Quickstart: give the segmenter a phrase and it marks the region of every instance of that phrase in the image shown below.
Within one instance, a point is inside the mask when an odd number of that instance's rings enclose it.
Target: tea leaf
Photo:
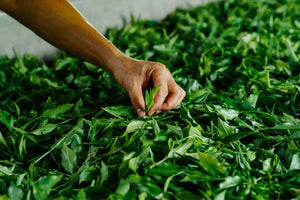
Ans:
[[[33,196],[37,199],[47,199],[47,198],[49,195],[53,186],[54,186],[62,179],[62,175],[58,176],[45,176],[41,177],[36,181],[33,184]]]
[[[75,166],[76,165],[77,157],[75,153],[69,148],[68,148],[66,144],[64,142],[61,153],[62,159],[62,165],[66,171],[72,174]]]
[[[148,92],[148,90],[145,91],[145,104],[146,114],[154,104],[154,99],[157,93],[161,86],[162,85],[159,85],[155,87]]]
[[[212,156],[198,151],[199,159],[199,164],[209,173],[213,175],[226,175],[227,173],[222,165],[216,158]]]
[[[41,116],[47,118],[55,118],[59,115],[64,113],[70,110],[74,105],[75,104],[71,104],[67,103],[67,104],[60,105],[56,107],[51,109],[47,109],[47,110],[43,112]]]

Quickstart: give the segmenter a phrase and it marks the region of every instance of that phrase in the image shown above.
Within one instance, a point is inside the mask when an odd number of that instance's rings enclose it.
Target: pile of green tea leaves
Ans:
[[[150,117],[138,118],[124,89],[119,86],[110,74],[91,64],[62,53],[49,62],[43,62],[32,55],[11,58],[0,56],[0,199],[112,199],[174,199],[178,200],[203,199],[300,199],[300,102],[300,0],[227,0],[222,2],[186,9],[178,9],[161,22],[146,20],[135,20],[119,29],[108,29],[106,36],[119,48],[128,55],[140,59],[162,62],[170,69],[176,82],[186,91],[187,95],[180,106],[174,110]],[[146,93],[150,105],[153,92]]]

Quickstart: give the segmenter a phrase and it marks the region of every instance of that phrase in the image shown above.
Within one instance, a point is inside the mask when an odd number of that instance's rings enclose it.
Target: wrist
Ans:
[[[124,54],[118,50],[120,52],[117,52],[114,54],[108,57],[105,68],[106,68],[106,70],[110,72],[110,73],[114,75],[119,71],[124,69],[126,65],[126,64],[130,58],[128,57]]]
[[[108,59],[107,65],[106,67],[107,71],[108,71],[115,77],[119,76],[123,74],[123,75],[127,73],[129,69],[127,68],[131,67],[132,63],[134,59],[131,59],[133,58],[127,56],[121,52],[119,52]]]

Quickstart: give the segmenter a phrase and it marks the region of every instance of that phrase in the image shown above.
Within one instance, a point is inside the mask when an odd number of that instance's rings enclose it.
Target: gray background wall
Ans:
[[[166,15],[173,11],[178,7],[185,8],[189,6],[195,6],[218,0],[138,0],[69,0],[89,22],[91,24],[98,30],[103,33],[104,33],[107,27],[120,27],[123,23],[123,17],[128,22],[130,18],[130,12],[138,19],[147,19],[160,20],[166,17]],[[28,29],[4,13],[0,11],[0,55],[5,55],[13,56],[13,47],[21,57],[24,53],[29,53],[34,54],[41,58],[53,55],[57,50],[56,48],[41,39]]]

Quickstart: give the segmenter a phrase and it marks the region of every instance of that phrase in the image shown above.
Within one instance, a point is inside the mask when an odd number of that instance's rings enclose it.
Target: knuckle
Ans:
[[[160,63],[155,63],[154,66],[155,68],[161,70],[165,70],[166,68],[166,66],[164,64]]]
[[[175,87],[173,92],[178,96],[181,98],[183,98],[185,96],[185,92],[181,87],[177,86],[178,87]]]
[[[167,96],[168,92],[168,88],[167,88],[166,84],[162,83],[160,88],[157,94],[157,96],[162,97],[162,98],[166,96]]]
[[[181,96],[182,92],[180,88],[178,87],[176,87],[174,91],[176,94]]]
[[[183,99],[186,95],[186,92],[181,88],[181,92]]]
[[[165,79],[166,74],[170,74],[169,70],[167,68],[164,64],[160,63],[155,63],[154,66],[155,71],[161,75],[165,77],[162,77]]]

